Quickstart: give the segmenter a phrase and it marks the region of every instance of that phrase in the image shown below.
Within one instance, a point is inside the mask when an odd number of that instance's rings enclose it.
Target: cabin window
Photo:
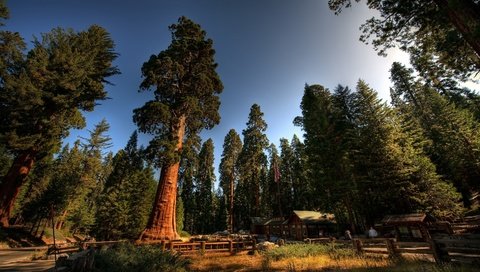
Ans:
[[[415,228],[411,228],[412,236],[415,238],[422,238],[422,234],[420,230],[421,229]]]

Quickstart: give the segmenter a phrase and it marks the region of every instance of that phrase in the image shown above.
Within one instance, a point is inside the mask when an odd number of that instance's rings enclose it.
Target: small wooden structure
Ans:
[[[388,237],[396,238],[400,241],[410,241],[414,242],[419,241],[428,241],[434,233],[442,233],[449,234],[453,233],[449,223],[436,220],[436,218],[426,213],[411,213],[413,214],[389,215],[385,216],[381,222],[380,230],[383,236]]]
[[[326,237],[335,231],[336,223],[334,215],[330,214],[313,211],[305,211],[295,210],[288,218],[276,217],[266,220],[259,218],[256,219],[252,218],[252,234],[262,234],[272,238],[273,236],[298,240],[302,240],[308,238]]]
[[[336,223],[334,214],[331,214],[314,211],[294,210],[290,217],[285,222],[288,227],[289,236],[297,240],[301,240],[307,238],[314,238],[318,237],[327,236],[335,231]]]
[[[267,218],[259,217],[250,217],[250,233],[255,234],[262,235],[266,234],[265,227],[265,222],[269,221],[268,220]]]

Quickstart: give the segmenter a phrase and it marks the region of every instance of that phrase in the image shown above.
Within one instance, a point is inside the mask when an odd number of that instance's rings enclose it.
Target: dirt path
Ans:
[[[38,260],[32,261],[32,256],[35,254],[35,250],[0,250],[0,271],[20,271],[24,272],[29,271],[29,272],[40,271],[44,271],[50,268],[54,267],[54,260]]]

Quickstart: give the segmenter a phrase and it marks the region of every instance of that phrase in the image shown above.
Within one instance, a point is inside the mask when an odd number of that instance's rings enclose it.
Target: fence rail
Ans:
[[[453,262],[457,262],[475,264],[480,264],[480,236],[474,236],[468,237],[454,236],[452,237],[444,237],[440,239],[433,239],[428,242],[400,242],[395,239],[391,238],[358,239],[354,239],[350,241],[334,240],[326,238],[312,239],[307,240],[307,242],[314,243],[321,243],[350,244],[358,254],[382,254],[392,256],[398,256],[402,254],[417,254],[430,255],[438,263]]]
[[[476,263],[480,264],[480,236],[451,236],[431,240],[428,242],[400,242],[393,238],[376,238],[370,239],[360,238],[356,238],[352,240],[338,240],[326,238],[320,238],[306,239],[307,243],[318,243],[323,244],[332,243],[340,246],[353,248],[359,254],[378,254],[387,255],[391,257],[401,256],[403,254],[416,254],[429,255],[430,259],[434,259],[437,263],[452,262],[471,263]],[[162,250],[170,250],[180,252],[183,254],[217,252],[228,252],[232,253],[247,250],[255,250],[257,247],[255,240],[237,241],[227,240],[229,241],[214,241],[210,242],[206,241],[191,242],[171,241],[151,241],[144,244],[155,244],[161,247]],[[127,241],[100,241],[98,242],[86,242],[78,244],[66,244],[61,247],[51,248],[49,252],[63,253],[67,252],[70,253],[86,249],[98,248],[105,246],[109,247]]]

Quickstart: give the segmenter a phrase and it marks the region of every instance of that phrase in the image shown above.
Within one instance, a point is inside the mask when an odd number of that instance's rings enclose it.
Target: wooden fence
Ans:
[[[406,254],[425,255],[431,259],[438,263],[452,262],[456,262],[474,264],[480,264],[480,236],[449,236],[436,239],[434,239],[429,242],[400,242],[392,238],[355,239],[350,241],[329,239],[328,238],[310,239],[306,242],[313,243],[328,243],[341,244],[353,247],[358,254],[381,254],[396,257]]]
[[[256,248],[256,244],[254,240],[240,241],[235,241],[229,240],[227,241],[207,241],[191,242],[169,241],[156,241],[150,242],[147,244],[158,244],[162,250],[172,250],[183,253],[204,252],[228,252],[232,253],[247,250],[252,250]]]
[[[358,254],[380,254],[395,257],[412,254],[416,256],[423,256],[438,263],[455,262],[474,264],[480,264],[480,235],[468,236],[448,236],[432,240],[429,242],[400,242],[393,238],[376,238],[370,239],[360,238],[356,238],[350,241],[325,238],[314,238],[305,240],[308,243],[316,243],[325,244],[332,243],[336,245],[349,248],[353,248]],[[146,243],[148,244],[156,244],[163,250],[170,250],[186,254],[197,253],[226,252],[233,253],[246,250],[255,250],[257,247],[255,240],[237,241],[227,240],[229,241],[215,241],[211,242],[205,241],[192,242],[170,241],[154,241]],[[96,248],[105,247],[109,247],[127,241],[101,241],[99,242],[87,242],[76,245],[66,245],[51,250],[57,250],[57,253],[68,252],[73,252],[88,249],[92,250]],[[80,254],[82,263],[90,264],[90,262],[84,262],[84,254]],[[75,266],[78,261],[74,261],[72,266]]]

